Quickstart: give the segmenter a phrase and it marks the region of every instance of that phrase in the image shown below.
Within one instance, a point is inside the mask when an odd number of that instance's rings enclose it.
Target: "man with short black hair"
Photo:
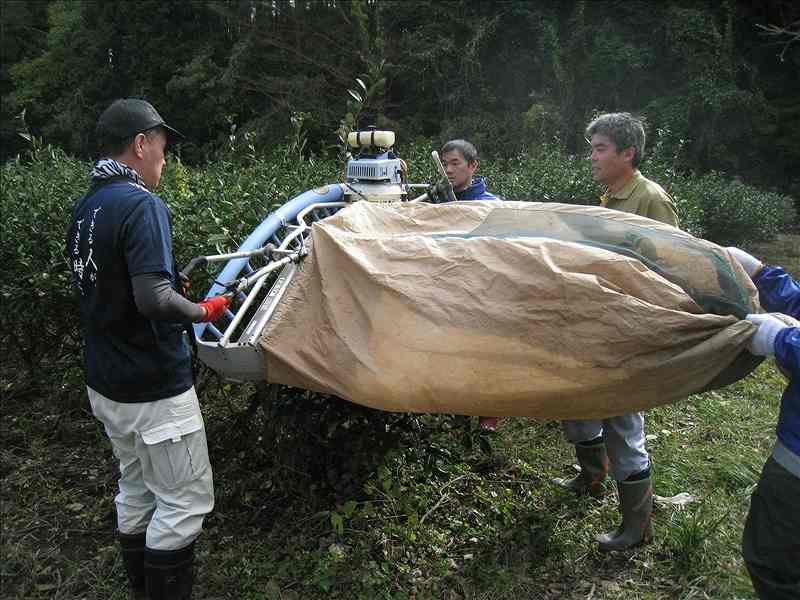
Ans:
[[[475,176],[479,163],[477,150],[473,144],[466,140],[456,139],[447,142],[442,148],[440,153],[443,166],[447,175],[447,182],[442,181],[430,188],[428,193],[430,202],[441,203],[452,201],[492,200],[500,200],[497,196],[488,192],[484,176]],[[452,194],[447,188],[452,188]]]
[[[119,493],[115,496],[118,541],[134,598],[181,600],[192,597],[194,542],[214,504],[213,483],[203,421],[192,380],[191,357],[184,335],[186,323],[219,320],[231,301],[223,295],[195,304],[182,297],[172,251],[171,215],[162,200],[153,193],[160,182],[168,136],[180,136],[147,101],[137,99],[116,100],[101,115],[96,128],[104,155],[92,168],[89,191],[74,205],[66,242],[73,283],[79,295],[80,317],[85,339],[84,361],[87,390],[94,415],[102,422],[120,466]]]
[[[648,540],[653,535],[651,522],[653,499],[650,458],[645,446],[644,413],[640,412],[601,420],[563,421],[565,438],[574,445],[581,472],[572,479],[556,479],[555,482],[579,494],[602,495],[604,489],[603,482],[609,471],[616,481],[623,523],[613,531],[600,535],[597,539],[601,550],[624,550]],[[585,135],[591,146],[591,166],[594,179],[607,187],[600,201],[604,207],[644,216],[677,227],[678,219],[673,201],[660,185],[645,178],[638,169],[645,151],[645,132],[641,121],[628,113],[607,113],[599,116],[588,125]]]
[[[430,187],[428,194],[430,202],[441,203],[455,201],[497,200],[501,199],[488,191],[485,178],[481,176],[475,176],[478,166],[478,153],[476,147],[468,141],[463,139],[454,139],[445,143],[440,152],[441,160],[447,175],[447,182],[442,181]],[[479,417],[479,426],[483,431],[495,432],[497,428],[498,417]]]

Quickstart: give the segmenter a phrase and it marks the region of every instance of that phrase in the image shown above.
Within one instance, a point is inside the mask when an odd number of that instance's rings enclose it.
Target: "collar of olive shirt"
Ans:
[[[600,198],[601,205],[605,207],[611,198],[623,200],[629,198],[638,185],[644,178],[640,171],[636,169],[630,178],[621,189],[616,192],[605,191]]]

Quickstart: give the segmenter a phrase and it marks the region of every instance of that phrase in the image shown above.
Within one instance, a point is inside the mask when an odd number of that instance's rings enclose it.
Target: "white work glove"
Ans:
[[[749,314],[744,318],[758,327],[757,331],[748,343],[748,348],[751,353],[758,356],[774,356],[774,346],[776,337],[780,331],[789,326],[781,320],[770,314]]]
[[[763,267],[763,263],[756,258],[744,251],[736,247],[726,247],[727,251],[732,255],[752,279]]]

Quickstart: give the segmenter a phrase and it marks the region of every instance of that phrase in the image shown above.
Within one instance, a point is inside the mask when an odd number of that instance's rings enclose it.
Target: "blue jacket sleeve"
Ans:
[[[758,290],[762,306],[769,312],[779,312],[800,319],[800,283],[795,280],[780,267],[765,265],[759,274],[753,279]]]
[[[781,331],[775,339],[775,358],[776,362],[781,368],[789,373],[792,379],[797,380],[800,376],[800,327],[790,327]]]

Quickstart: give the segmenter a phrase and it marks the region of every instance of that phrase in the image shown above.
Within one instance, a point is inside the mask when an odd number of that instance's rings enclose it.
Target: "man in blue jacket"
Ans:
[[[501,200],[498,196],[487,191],[485,176],[474,176],[478,168],[478,152],[474,145],[465,139],[456,139],[447,142],[441,149],[441,160],[446,172],[448,181],[443,181],[431,187],[428,193],[429,199],[432,203],[442,203],[456,201]],[[498,417],[480,417],[479,424],[483,431],[496,432]]]
[[[758,484],[752,496],[744,531],[742,547],[744,559],[755,590],[761,600],[787,600],[800,598],[800,489],[800,327],[790,326],[774,316],[767,314],[748,314],[746,319],[759,327],[748,348],[755,355],[774,356],[777,366],[790,380],[782,396],[777,429],[777,438],[771,455],[765,464]],[[752,256],[737,248],[728,248],[752,279],[758,289],[762,307],[771,312],[779,312],[800,320],[800,284],[780,267],[765,265]]]
[[[447,142],[442,148],[440,153],[443,166],[447,175],[448,183],[440,182],[429,190],[429,200],[433,203],[442,203],[452,201],[498,200],[501,199],[488,191],[485,178],[481,176],[475,176],[479,164],[477,150],[473,144],[466,140],[456,139]],[[452,194],[449,193],[448,187],[452,187]]]

